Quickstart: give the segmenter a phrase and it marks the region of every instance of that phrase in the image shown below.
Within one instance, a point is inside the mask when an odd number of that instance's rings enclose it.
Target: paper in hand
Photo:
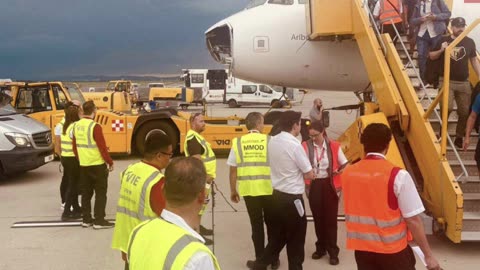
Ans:
[[[419,246],[412,246],[412,249],[417,256],[419,257],[422,262],[424,266],[427,266],[427,264],[425,260],[425,256],[423,252],[420,248]]]

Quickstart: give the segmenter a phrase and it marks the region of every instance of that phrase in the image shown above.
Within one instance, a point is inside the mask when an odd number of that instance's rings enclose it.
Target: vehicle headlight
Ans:
[[[28,135],[19,133],[5,133],[5,135],[11,142],[17,146],[22,147],[31,147],[31,143],[28,137]]]

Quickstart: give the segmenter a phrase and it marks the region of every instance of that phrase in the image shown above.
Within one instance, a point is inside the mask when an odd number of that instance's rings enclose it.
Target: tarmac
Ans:
[[[0,182],[0,238],[3,242],[0,246],[0,269],[74,270],[81,269],[124,269],[119,251],[111,249],[113,229],[97,230],[92,228],[70,227],[34,228],[10,228],[14,223],[25,221],[59,221],[61,215],[59,189],[61,177],[58,161],[54,161],[40,168]],[[220,193],[217,193],[215,210],[215,252],[222,269],[248,269],[245,265],[246,261],[254,258],[254,254],[249,221],[244,202],[233,204],[237,211],[233,210],[222,197]],[[455,244],[442,235],[433,235],[428,238],[435,255],[444,269],[480,269],[480,243],[467,243]],[[340,263],[337,267],[329,265],[327,256],[317,261],[311,259],[311,255],[315,250],[315,236],[313,222],[309,222],[306,236],[304,269],[356,269],[353,251],[345,250],[345,224],[339,221],[338,234],[338,244],[340,248]],[[119,175],[129,164],[139,161],[138,157],[132,156],[114,157],[115,169],[109,176],[108,198],[106,211],[108,218],[114,219],[120,184]],[[315,97],[322,97],[325,108],[356,103],[357,99],[352,93],[330,92],[314,92],[307,95],[303,103],[292,108],[301,111],[307,116]],[[356,116],[356,112],[333,111],[331,115],[331,125],[328,130],[330,137],[336,137],[352,123]],[[233,114],[244,116],[251,111],[265,112],[267,108],[252,107],[233,109],[227,108],[223,105],[214,105],[209,108],[208,113],[213,116],[225,116]],[[228,168],[225,155],[217,158],[217,185],[229,201]],[[211,228],[211,207],[203,218],[203,223],[206,227]],[[281,254],[281,269],[288,269],[285,248]],[[417,270],[425,268],[417,258]],[[310,214],[308,205],[306,214]]]

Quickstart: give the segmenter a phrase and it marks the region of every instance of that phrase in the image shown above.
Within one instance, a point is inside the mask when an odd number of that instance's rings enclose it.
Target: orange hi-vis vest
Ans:
[[[376,253],[389,254],[397,253],[406,248],[408,241],[411,237],[406,224],[402,216],[400,209],[392,209],[388,202],[389,189],[393,190],[393,185],[395,177],[398,172],[397,168],[385,159],[375,156],[367,156],[366,158],[346,168],[342,175],[342,183],[344,198],[345,219],[347,230],[347,249],[372,252]]]
[[[379,0],[380,2],[380,9],[379,22],[384,25],[387,24],[392,24],[392,20],[394,24],[398,23],[403,21],[402,20],[400,13],[399,15],[401,1],[399,4],[399,0]]]

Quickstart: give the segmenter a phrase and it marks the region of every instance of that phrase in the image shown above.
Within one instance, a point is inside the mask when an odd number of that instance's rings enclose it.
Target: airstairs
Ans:
[[[398,42],[395,47],[389,36],[380,33],[366,0],[337,0],[333,6],[329,0],[309,0],[307,7],[307,21],[310,39],[320,42],[357,42],[371,85],[375,104],[368,107],[378,107],[379,114],[370,109],[353,124],[340,138],[347,157],[352,161],[360,159],[363,155],[358,136],[368,123],[382,121],[390,125],[394,133],[395,140],[387,156],[392,162],[407,169],[414,177],[420,194],[429,215],[433,217],[432,225],[435,231],[444,233],[449,239],[456,243],[464,241],[480,241],[480,180],[474,157],[476,144],[480,135],[474,131],[471,138],[470,147],[465,151],[455,148],[453,143],[457,119],[455,110],[444,123],[447,115],[446,106],[444,111],[440,109],[439,102],[447,103],[448,99],[440,99],[441,95],[449,92],[449,83],[443,85],[443,93],[436,89],[426,88],[419,77],[416,51],[411,56],[408,52],[409,45],[405,37],[397,33]],[[465,35],[479,23],[479,19],[466,30]],[[446,55],[453,48],[456,44],[452,44],[447,50]],[[472,78],[472,85],[477,82],[479,78]],[[446,62],[446,68],[449,72],[449,58]]]

